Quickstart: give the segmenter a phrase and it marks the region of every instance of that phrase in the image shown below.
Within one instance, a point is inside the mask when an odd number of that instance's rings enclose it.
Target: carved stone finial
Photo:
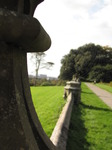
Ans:
[[[75,76],[74,74],[72,80],[76,82],[79,82],[80,81],[79,76],[76,72]]]

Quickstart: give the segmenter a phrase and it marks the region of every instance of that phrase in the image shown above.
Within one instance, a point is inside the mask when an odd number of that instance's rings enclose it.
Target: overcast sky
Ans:
[[[93,43],[98,44],[103,46],[107,45],[112,47],[112,20],[111,22],[112,16],[112,0],[46,0],[38,6],[35,12],[35,13],[34,17],[37,18],[48,33],[50,35],[52,42],[51,48],[47,51],[46,52],[46,56],[45,60],[47,61],[54,62],[54,65],[55,64],[51,70],[41,70],[40,69],[39,74],[45,74],[49,76],[51,76],[58,77],[60,70],[61,63],[60,62],[64,55],[68,54],[71,48],[72,49],[76,49],[80,46],[83,46],[84,44]],[[32,74],[34,73],[34,69],[30,60],[28,63],[29,73]],[[29,56],[28,59],[29,61]]]

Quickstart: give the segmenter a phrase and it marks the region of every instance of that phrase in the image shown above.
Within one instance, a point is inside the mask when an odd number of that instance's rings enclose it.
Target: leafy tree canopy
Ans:
[[[112,79],[112,48],[107,46],[103,47],[99,45],[96,45],[92,43],[90,43],[85,45],[84,45],[80,47],[77,49],[71,49],[68,55],[66,55],[62,58],[61,63],[62,65],[60,70],[60,74],[59,78],[62,79],[67,80],[71,80],[73,75],[77,73],[77,74],[81,75],[79,76],[85,80],[96,80],[100,81],[101,80],[107,82],[111,81]]]

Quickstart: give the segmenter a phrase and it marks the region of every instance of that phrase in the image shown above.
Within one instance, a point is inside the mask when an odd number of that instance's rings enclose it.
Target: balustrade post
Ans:
[[[81,95],[81,82],[77,82],[73,80],[74,81],[71,81],[67,82],[65,87],[64,88],[64,98],[66,99],[71,92],[74,99],[74,102],[76,105],[80,103]]]
[[[26,58],[27,52],[41,52],[46,50],[50,47],[51,43],[50,37],[43,28],[37,19],[33,18],[32,14],[39,3],[44,0],[36,0],[35,2],[32,0],[0,0],[0,150],[56,150],[56,148],[49,139],[43,130],[36,113],[33,104],[31,96],[29,84],[28,80],[27,65],[27,60]]]

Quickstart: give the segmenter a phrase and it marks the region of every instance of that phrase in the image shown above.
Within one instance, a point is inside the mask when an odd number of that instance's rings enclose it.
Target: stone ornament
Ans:
[[[34,108],[32,101],[29,84],[28,78],[27,67],[27,52],[41,52],[46,50],[50,47],[51,43],[50,37],[43,28],[37,19],[33,18],[33,14],[37,5],[44,0],[0,0],[0,150],[56,150],[56,147],[52,143],[44,132]]]
[[[50,37],[49,36],[43,28],[39,21],[35,18],[33,18],[33,14],[36,7],[42,0],[0,0],[0,40],[2,40],[9,43],[12,43],[21,47],[26,51],[29,52],[35,52],[44,51],[50,47],[51,43]]]

